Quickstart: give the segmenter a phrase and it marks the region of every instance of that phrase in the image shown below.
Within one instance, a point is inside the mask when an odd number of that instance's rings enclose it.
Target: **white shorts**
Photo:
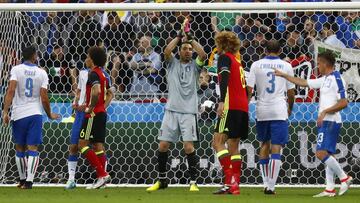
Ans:
[[[180,141],[180,136],[182,137],[182,141],[197,141],[199,140],[198,135],[198,131],[197,118],[196,114],[181,113],[165,110],[165,114],[164,115],[162,124],[160,129],[160,133],[158,139],[162,141],[166,141],[170,142],[175,143]]]

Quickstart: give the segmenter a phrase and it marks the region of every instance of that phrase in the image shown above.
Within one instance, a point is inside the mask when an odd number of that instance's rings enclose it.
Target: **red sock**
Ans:
[[[242,160],[240,159],[232,159],[231,161],[232,167],[234,178],[236,183],[240,184],[241,171],[242,165]]]
[[[89,162],[92,167],[96,170],[97,176],[98,177],[103,177],[107,175],[107,173],[104,169],[101,162],[100,161],[93,150],[91,149],[89,149],[84,152],[83,153],[85,157]]]
[[[107,159],[105,154],[100,154],[102,155],[97,155],[98,158],[101,164],[105,171],[106,171],[106,163]]]
[[[224,175],[225,175],[225,179],[224,181],[225,185],[230,185],[232,180],[233,175],[233,171],[231,167],[231,162],[230,155],[228,154],[223,155],[225,156],[219,157],[219,161],[223,169]]]

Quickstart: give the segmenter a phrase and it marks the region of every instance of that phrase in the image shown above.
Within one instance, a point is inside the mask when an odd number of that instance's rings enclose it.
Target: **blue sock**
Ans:
[[[78,161],[78,155],[69,155],[68,160],[69,161]]]

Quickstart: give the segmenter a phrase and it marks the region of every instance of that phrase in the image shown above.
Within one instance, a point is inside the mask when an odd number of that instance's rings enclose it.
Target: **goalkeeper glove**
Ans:
[[[180,40],[181,39],[184,37],[184,33],[182,29],[177,32],[177,36]]]
[[[193,43],[192,42],[194,38],[193,34],[189,32],[186,33],[187,40],[189,43]]]

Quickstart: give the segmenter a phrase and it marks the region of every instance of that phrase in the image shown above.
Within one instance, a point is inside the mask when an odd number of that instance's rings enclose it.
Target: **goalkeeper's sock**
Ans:
[[[268,171],[269,167],[269,159],[260,159],[259,161],[260,171],[262,176],[264,187],[265,188],[269,187],[268,186],[268,182],[269,176],[268,178],[269,169]]]
[[[338,176],[340,180],[344,180],[347,179],[348,176],[345,173],[336,159],[332,156],[328,156],[326,157],[321,161],[324,163]]]
[[[166,169],[168,157],[168,152],[160,152],[159,150],[158,155],[158,166],[159,180],[166,180],[166,171],[167,171]]]
[[[196,182],[196,180],[199,175],[198,165],[199,163],[199,157],[197,156],[195,151],[191,152],[193,153],[187,154],[188,167],[190,175],[190,180]]]
[[[28,157],[27,172],[27,176],[26,181],[29,182],[33,182],[34,177],[39,163],[39,152],[30,150],[28,150]]]
[[[237,184],[240,184],[241,171],[242,165],[242,159],[240,154],[238,155],[232,155],[231,158],[231,162],[233,173],[234,179]]]
[[[279,174],[280,168],[282,164],[281,159],[281,155],[279,154],[271,154],[271,157],[269,167],[269,172],[268,185],[268,189],[272,191],[276,190],[275,189],[275,185]]]
[[[26,178],[26,168],[27,162],[25,154],[25,152],[21,152],[17,151],[16,154],[15,158],[16,162],[16,164],[19,175],[20,180],[25,180]]]
[[[107,163],[106,165],[107,160],[106,155],[103,150],[99,151],[94,153],[97,155],[97,156],[101,164],[105,171],[106,171],[106,167]]]
[[[233,175],[233,171],[231,167],[231,160],[229,152],[226,148],[225,150],[224,150],[217,152],[217,156],[222,167],[225,177],[224,184],[227,185],[231,185]]]
[[[335,189],[334,174],[334,173],[329,166],[326,166],[326,191],[333,191]]]
[[[69,155],[68,160],[68,169],[69,179],[70,181],[74,181],[75,180],[76,166],[77,168],[78,159],[78,155]]]
[[[99,177],[103,177],[107,175],[108,175],[104,169],[100,161],[93,150],[91,149],[89,149],[91,148],[87,146],[83,148],[82,147],[81,152],[89,162],[92,167],[96,170],[97,175],[98,179]]]

